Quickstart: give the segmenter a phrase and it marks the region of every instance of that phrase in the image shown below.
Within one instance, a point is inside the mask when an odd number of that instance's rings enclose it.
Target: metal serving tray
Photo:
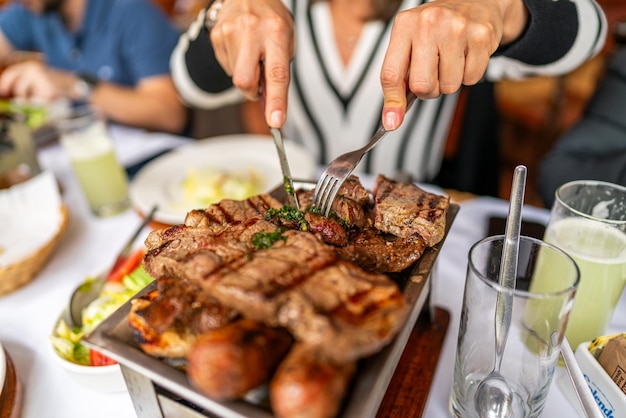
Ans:
[[[267,418],[274,417],[268,405],[266,388],[262,387],[252,391],[242,400],[226,402],[212,400],[191,386],[185,373],[174,365],[144,353],[134,341],[128,321],[131,302],[129,301],[115,312],[83,340],[87,345],[102,352],[120,363],[138,418],[176,417]],[[412,329],[420,313],[427,306],[432,280],[431,275],[435,262],[459,208],[458,204],[451,204],[447,213],[445,235],[441,242],[426,251],[418,261],[404,272],[392,276],[402,289],[410,310],[405,323],[391,343],[376,354],[361,361],[340,413],[342,418],[359,418],[374,417],[384,396]],[[153,282],[138,294],[142,295],[154,289],[157,285]]]

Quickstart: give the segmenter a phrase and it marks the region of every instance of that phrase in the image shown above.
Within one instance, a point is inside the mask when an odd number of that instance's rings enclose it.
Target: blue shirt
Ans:
[[[50,66],[75,72],[89,74],[103,80],[129,86],[135,86],[141,78],[170,73],[169,62],[170,55],[178,40],[179,33],[163,12],[147,0],[88,0],[86,12],[82,27],[78,31],[73,33],[68,30],[57,13],[50,13],[42,15],[31,12],[20,4],[11,4],[0,12],[0,29],[15,50],[29,50],[42,52]]]

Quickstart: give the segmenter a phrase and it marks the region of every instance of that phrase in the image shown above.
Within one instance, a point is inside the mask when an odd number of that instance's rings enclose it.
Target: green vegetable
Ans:
[[[285,176],[283,179],[283,182],[286,193],[290,195],[294,193],[294,188],[293,190],[292,184],[289,178]]]
[[[141,263],[135,270],[128,275],[124,276],[122,282],[126,289],[134,295],[135,294],[144,288],[154,280],[144,269]]]
[[[282,234],[285,230],[279,227],[275,232],[271,232],[255,233],[252,239],[252,242],[256,250],[265,249],[271,247],[276,241],[281,240],[287,240]]]
[[[64,320],[60,320],[57,325],[53,334],[50,338],[50,340],[56,353],[63,358],[74,363],[85,365],[89,365],[89,361],[88,348],[83,345],[80,341],[84,334],[83,330],[80,328],[72,328],[68,327]],[[84,355],[84,351],[87,351],[87,356]]]
[[[301,211],[289,205],[285,205],[279,209],[271,208],[268,209],[265,215],[265,219],[269,221],[278,221],[280,224],[280,220],[283,219],[287,221],[294,222],[298,223],[300,231],[308,231],[308,224],[304,218],[304,213]]]
[[[107,281],[99,296],[84,309],[82,313],[83,327],[70,328],[63,319],[59,320],[50,339],[52,346],[59,356],[73,363],[84,365],[90,365],[90,349],[81,343],[81,338],[95,328],[115,311],[151,282],[153,278],[147,274],[141,264],[130,273],[124,276],[121,282]],[[81,286],[91,286],[95,278],[87,278]]]

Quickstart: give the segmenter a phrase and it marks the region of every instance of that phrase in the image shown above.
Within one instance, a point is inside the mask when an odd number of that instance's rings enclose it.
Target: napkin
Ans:
[[[29,180],[6,189],[0,190],[0,250],[0,268],[5,268],[30,256],[53,239],[60,229],[63,221],[61,207],[62,201],[54,175],[48,171],[44,171]]]

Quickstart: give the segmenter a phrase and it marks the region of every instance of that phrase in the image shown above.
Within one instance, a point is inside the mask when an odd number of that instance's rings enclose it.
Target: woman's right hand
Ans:
[[[294,26],[292,16],[281,0],[225,0],[217,16],[215,24],[210,33],[210,37],[218,61],[228,75],[232,77],[233,84],[249,99],[258,100],[262,76],[264,77],[265,99],[265,118],[269,127],[279,128],[284,124],[287,107],[287,96],[290,79],[290,62],[294,54]],[[264,70],[260,70],[263,61]]]

